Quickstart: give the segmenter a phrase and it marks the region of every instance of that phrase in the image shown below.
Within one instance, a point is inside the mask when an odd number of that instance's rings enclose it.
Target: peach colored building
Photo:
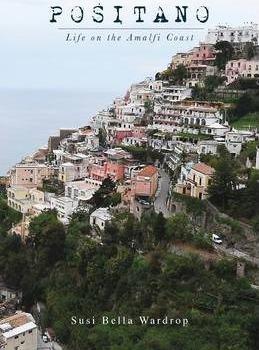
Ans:
[[[90,172],[89,176],[90,178],[95,180],[102,181],[107,177],[107,163],[105,158],[101,158],[96,161],[96,163],[90,165]]]
[[[28,188],[30,188],[41,187],[43,179],[49,178],[51,174],[51,169],[47,167],[47,166],[43,164],[33,163],[20,163],[15,166],[11,171],[10,176],[10,182],[11,186],[22,186]]]
[[[132,137],[141,139],[142,138],[146,137],[146,127],[145,127],[139,126],[141,127],[134,127],[134,129],[132,131]]]
[[[119,161],[113,160],[108,160],[107,165],[107,176],[111,177],[114,181],[116,181],[123,180],[124,176],[124,172],[125,168],[124,164],[120,163]]]
[[[151,165],[144,167],[139,173],[138,173],[136,177],[132,182],[132,183],[134,190],[135,196],[152,197],[154,196],[157,190],[158,186],[158,172],[157,168]]]
[[[125,176],[125,168],[126,164],[132,159],[131,153],[127,152],[120,148],[114,148],[106,151],[105,154],[107,157],[107,161],[106,176],[110,176],[112,180],[117,181],[123,180]]]

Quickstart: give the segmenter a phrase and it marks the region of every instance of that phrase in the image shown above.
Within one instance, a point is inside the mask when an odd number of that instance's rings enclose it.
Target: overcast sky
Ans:
[[[167,66],[172,55],[178,51],[185,51],[199,42],[206,35],[206,31],[194,32],[195,42],[187,44],[174,44],[164,41],[158,44],[120,43],[115,44],[101,43],[96,44],[86,43],[72,45],[65,42],[66,33],[57,29],[58,25],[72,26],[73,24],[69,19],[68,9],[74,4],[82,4],[86,9],[90,9],[93,4],[97,5],[100,1],[64,0],[0,0],[1,69],[0,88],[31,88],[84,89],[82,90],[124,92],[127,86],[134,81],[138,81]],[[184,1],[154,0],[102,0],[102,4],[108,7],[105,11],[105,24],[110,26],[112,20],[111,16],[112,4],[124,4],[127,8],[123,16],[126,25],[132,25],[133,16],[130,12],[134,5],[146,5],[148,10],[146,25],[151,25],[151,18],[155,16],[155,10],[161,3],[172,20],[168,25],[172,27],[176,26],[173,21],[174,5],[188,5],[193,9],[201,4],[210,7],[210,20],[206,24],[206,28],[225,23],[236,25],[251,21],[259,23],[259,0],[244,0],[238,5],[237,0],[188,0]],[[56,26],[49,22],[51,5],[64,5],[64,15],[61,22]],[[87,13],[87,18],[81,26],[94,25],[89,21],[91,15]],[[188,25],[196,25],[190,18]]]

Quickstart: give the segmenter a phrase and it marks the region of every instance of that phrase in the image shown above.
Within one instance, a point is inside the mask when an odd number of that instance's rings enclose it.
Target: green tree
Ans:
[[[222,154],[215,168],[215,172],[212,179],[210,186],[209,184],[208,192],[211,199],[214,203],[220,206],[224,209],[227,209],[229,202],[233,197],[239,183],[238,176],[238,165],[236,161],[232,159],[229,154]]]
[[[103,180],[101,187],[100,185],[100,187],[94,194],[90,201],[90,205],[91,203],[95,208],[104,207],[108,207],[113,204],[115,203],[115,204],[119,202],[119,198],[118,196],[114,196],[116,192],[116,185],[114,181],[109,177],[108,177]]]
[[[98,135],[99,141],[99,145],[103,147],[106,147],[107,141],[107,134],[105,130],[106,129],[100,128],[99,131]]]
[[[188,74],[187,68],[184,65],[180,64],[182,65],[178,65],[176,69],[174,71],[173,69],[172,78],[175,83],[182,84],[185,79],[187,78]]]
[[[159,243],[164,241],[166,237],[166,220],[162,212],[161,212],[156,216],[154,224],[154,228],[153,228],[156,241],[156,243]]]
[[[216,65],[220,70],[225,69],[226,63],[232,59],[234,54],[234,50],[233,47],[230,42],[226,41],[220,41],[215,45],[215,49],[218,51],[216,55],[216,59],[215,61]]]
[[[40,273],[46,273],[55,263],[64,258],[65,236],[65,230],[63,224],[57,219],[57,215],[55,211],[46,211],[32,220],[29,227],[29,231],[28,244],[32,247],[35,252],[35,261],[39,268]]]
[[[167,221],[166,226],[166,232],[167,240],[169,241],[173,240],[188,241],[192,236],[192,227],[189,220],[187,215],[183,213],[179,213],[174,216],[170,217]]]

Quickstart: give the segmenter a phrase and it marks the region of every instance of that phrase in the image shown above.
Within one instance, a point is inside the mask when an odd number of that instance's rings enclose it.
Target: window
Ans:
[[[32,330],[29,330],[29,334],[33,333],[32,332]]]

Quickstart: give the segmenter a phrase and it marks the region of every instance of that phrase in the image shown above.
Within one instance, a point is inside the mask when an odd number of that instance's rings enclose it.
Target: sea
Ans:
[[[57,135],[60,128],[75,128],[89,124],[90,118],[98,112],[111,105],[116,94],[115,92],[100,92],[57,90],[18,90],[10,89],[0,90],[0,176],[4,176],[10,168],[22,159],[26,155],[30,154],[42,146],[47,144],[49,135]]]

